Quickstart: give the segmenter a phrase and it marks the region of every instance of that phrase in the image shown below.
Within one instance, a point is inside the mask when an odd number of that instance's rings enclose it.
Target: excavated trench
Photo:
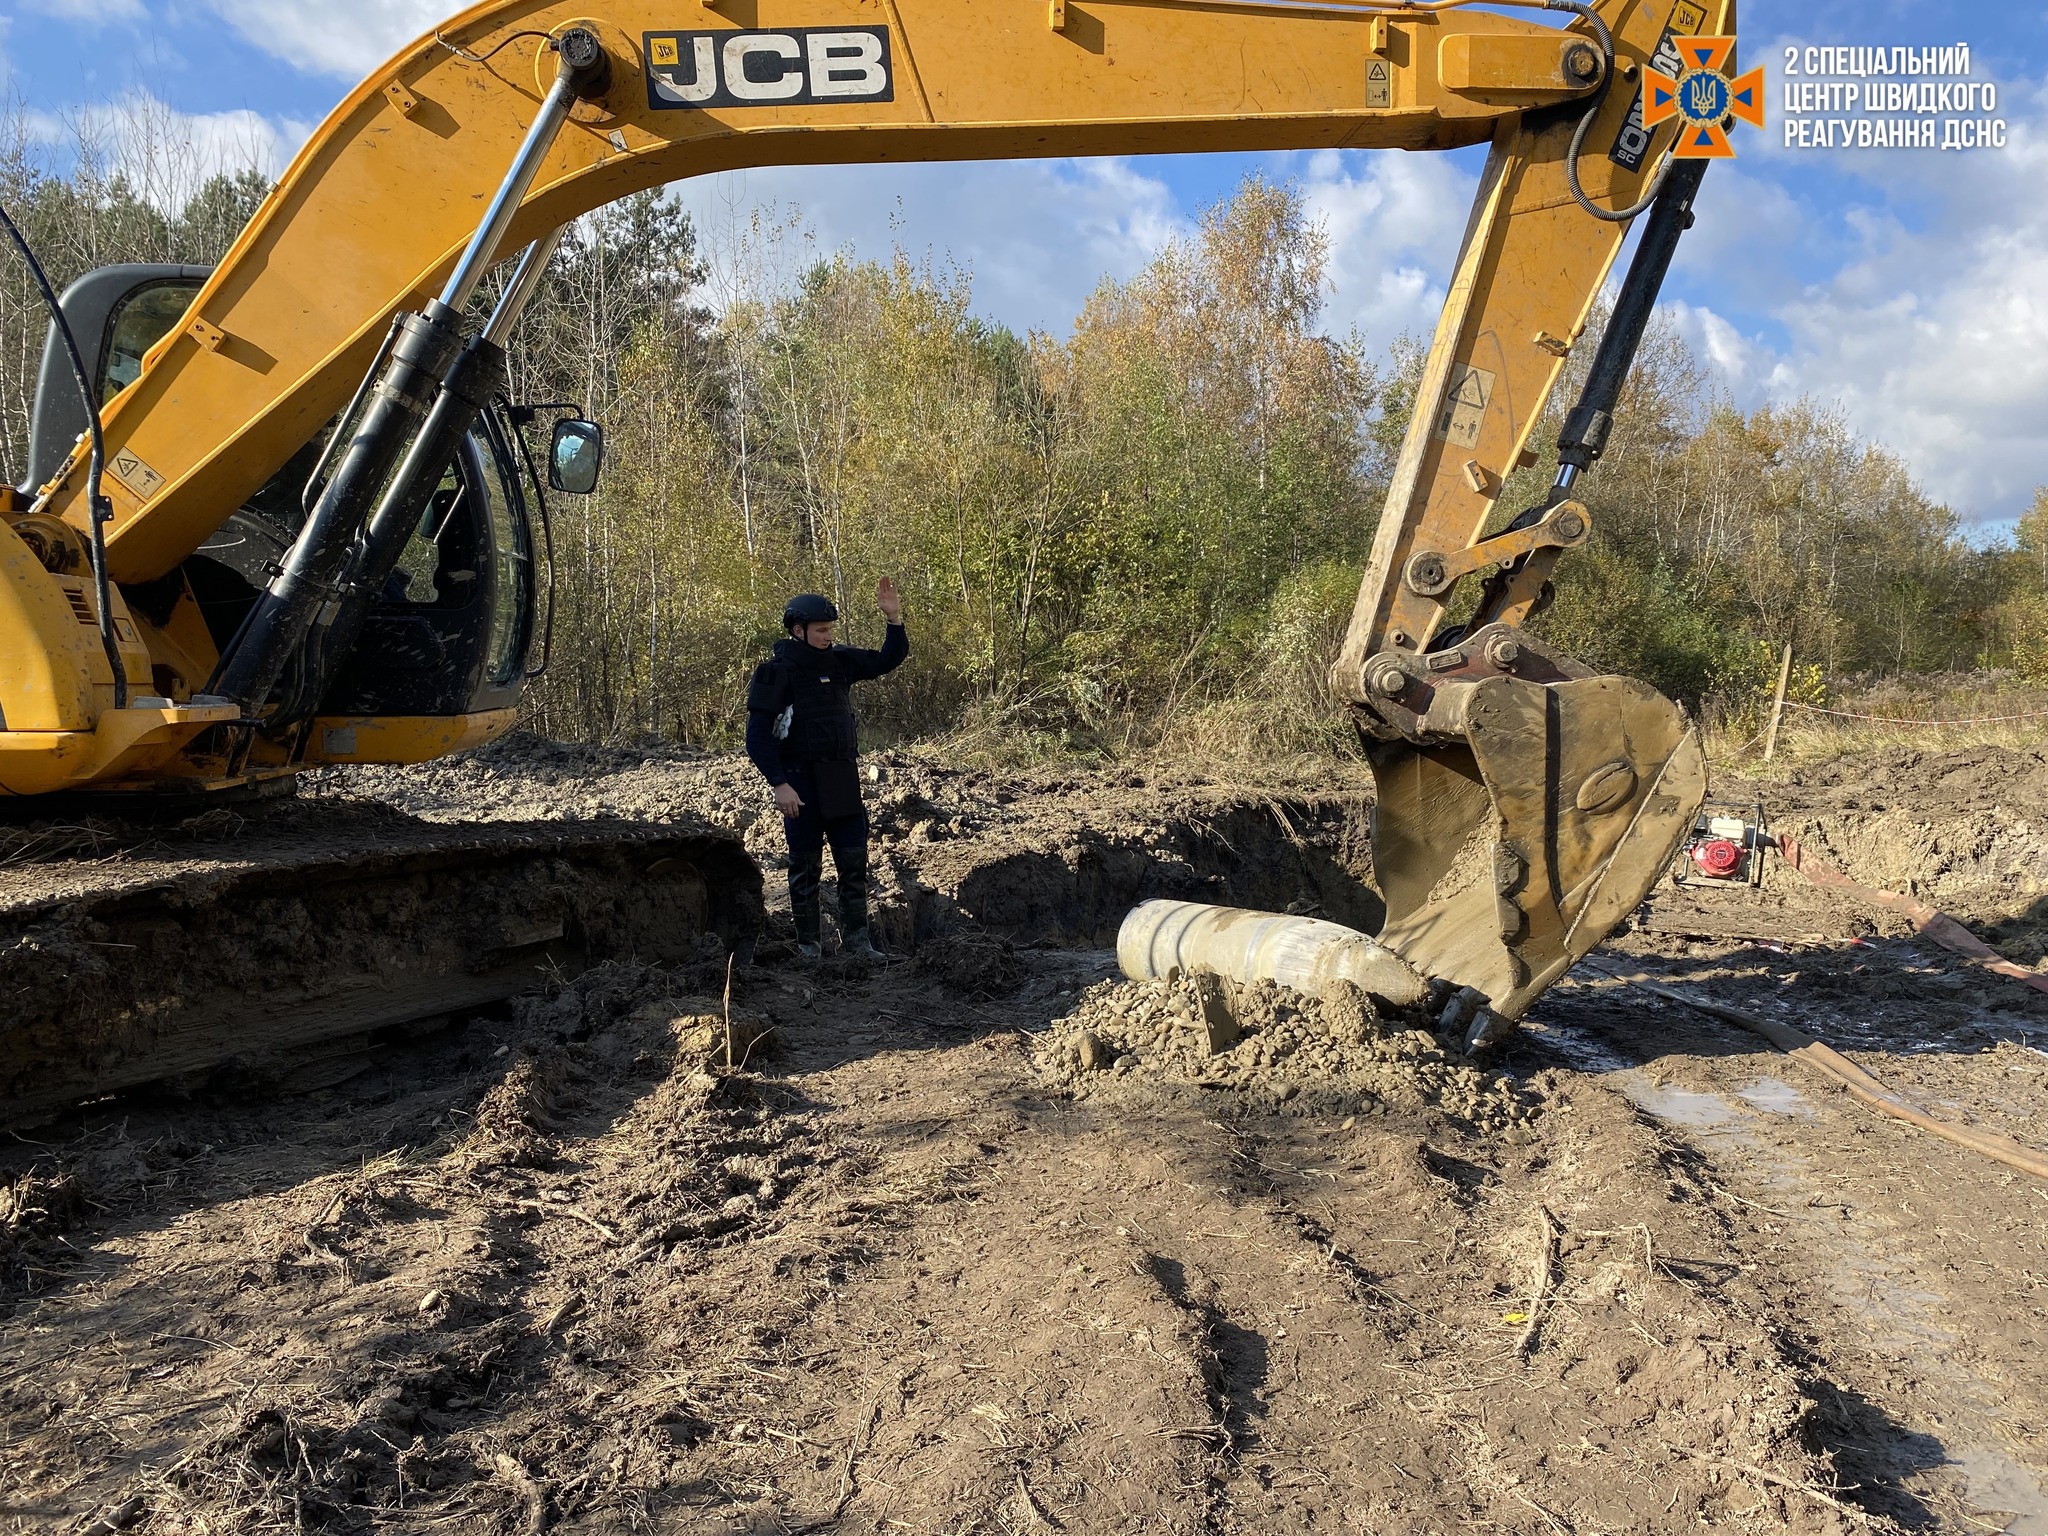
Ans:
[[[259,1092],[324,1087],[360,1069],[380,1041],[447,1024],[607,958],[676,966],[751,955],[767,928],[768,960],[786,952],[786,914],[767,920],[761,869],[734,830],[686,820],[429,822],[374,803],[316,799],[278,806],[227,838],[166,838],[156,829],[107,830],[97,858],[14,866],[0,890],[0,992],[11,1000],[0,1042],[0,1097],[15,1124],[81,1101],[159,1081],[193,1088],[225,1071]],[[902,954],[968,929],[1022,945],[1108,947],[1129,907],[1154,895],[1321,913],[1362,928],[1378,925],[1379,905],[1367,886],[1366,802],[1359,795],[1264,799],[1224,792],[1165,816],[1052,822],[1041,813],[992,837],[960,837],[912,817],[882,815],[874,921],[885,944]]]
[[[52,833],[32,828],[0,851],[0,988],[10,1002],[0,1044],[0,1093],[13,1120],[157,1080],[196,1082],[225,1067],[271,1089],[316,1086],[353,1072],[381,1037],[448,1022],[606,958],[674,965],[711,961],[763,938],[768,962],[788,954],[779,828],[757,809],[757,791],[725,763],[654,761],[612,776],[537,772],[531,743],[507,762],[438,766],[344,777],[301,800],[176,828],[101,829],[73,858],[35,858]],[[905,956],[963,931],[1024,945],[1108,949],[1130,908],[1156,896],[1313,915],[1375,933],[1384,913],[1371,884],[1370,795],[1357,779],[1279,789],[1097,777],[1008,784],[999,776],[892,764],[869,795],[875,827],[875,926],[885,947]],[[1774,821],[1865,884],[1912,891],[1949,909],[2025,965],[2048,945],[2048,815],[2010,788],[2013,764],[1977,765],[1991,783],[1938,808],[1896,804],[1891,785],[1728,787],[1764,799]],[[1760,890],[1699,895],[1660,885],[1639,925],[1650,937],[1851,938],[1886,921],[1809,887],[1773,860]],[[601,805],[567,797],[565,784],[626,785]]]
[[[1016,943],[1113,949],[1118,928],[1132,907],[1151,898],[1167,898],[1317,915],[1368,932],[1378,931],[1385,909],[1371,885],[1369,798],[1357,793],[1307,796],[1221,796],[1143,821],[1080,826],[1042,836],[891,848],[882,854],[885,881],[875,917],[886,938],[903,951],[969,926]]]

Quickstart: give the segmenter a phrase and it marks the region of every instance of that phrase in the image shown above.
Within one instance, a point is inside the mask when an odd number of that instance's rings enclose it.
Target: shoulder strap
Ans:
[[[748,689],[747,706],[750,711],[768,713],[778,712],[789,703],[792,686],[790,669],[778,659],[772,658],[759,664],[752,675]]]

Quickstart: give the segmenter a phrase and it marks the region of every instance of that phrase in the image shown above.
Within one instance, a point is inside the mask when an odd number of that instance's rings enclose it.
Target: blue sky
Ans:
[[[2009,521],[2048,474],[2048,135],[2048,4],[1959,5],[1894,0],[1743,0],[1743,62],[1768,68],[1769,130],[1739,129],[1737,162],[1713,168],[1666,294],[1675,320],[1741,406],[1811,395],[1904,455],[1928,490],[1986,530]],[[679,189],[718,254],[757,208],[803,223],[802,247],[884,252],[892,242],[969,267],[980,311],[1019,327],[1062,329],[1102,275],[1126,276],[1251,170],[1299,182],[1333,237],[1332,328],[1356,327],[1375,345],[1430,328],[1475,182],[1479,151],[1445,155],[1382,153],[1159,157],[1114,161],[773,170],[716,178]],[[27,129],[60,156],[75,124],[143,117],[160,140],[190,142],[194,157],[259,158],[276,170],[356,78],[444,13],[453,0],[0,0],[0,62]],[[1972,152],[1786,149],[1780,140],[1782,51],[1786,45],[1915,46],[1968,43],[1974,81],[1996,83],[2009,146]],[[121,130],[105,129],[110,154],[122,154]]]

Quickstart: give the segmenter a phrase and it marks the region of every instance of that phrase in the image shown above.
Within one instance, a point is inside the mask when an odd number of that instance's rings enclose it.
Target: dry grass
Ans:
[[[1788,707],[1772,763],[1763,763],[1761,734],[1730,727],[1708,712],[1707,735],[1708,753],[1716,767],[1766,779],[1843,756],[1901,748],[1926,751],[1949,751],[1991,746],[2028,751],[2048,746],[2048,689],[1993,675],[1963,675],[1891,679],[1871,685],[1830,690],[1824,713],[1809,707]]]

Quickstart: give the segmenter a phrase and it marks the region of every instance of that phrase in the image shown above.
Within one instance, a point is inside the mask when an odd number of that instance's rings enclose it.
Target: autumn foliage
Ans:
[[[915,646],[910,664],[864,697],[871,738],[971,730],[1049,750],[1120,747],[1203,735],[1232,745],[1345,746],[1350,737],[1326,682],[1409,412],[1422,347],[1409,337],[1385,349],[1327,331],[1328,241],[1293,189],[1252,178],[1127,282],[1103,281],[1064,335],[1019,335],[974,314],[970,274],[934,261],[815,250],[798,223],[757,217],[706,233],[656,193],[625,200],[577,224],[514,343],[514,392],[525,399],[577,401],[608,426],[607,477],[597,496],[553,500],[554,614],[549,672],[530,697],[533,724],[563,737],[733,742],[744,683],[791,591],[820,590],[841,603],[854,640],[880,638],[870,593],[885,571],[903,583]],[[1970,542],[1956,513],[1924,496],[1901,461],[1813,401],[1738,412],[1668,326],[1654,328],[1626,392],[1609,456],[1581,485],[1597,529],[1588,548],[1563,563],[1543,629],[1567,650],[1733,717],[1752,710],[1787,639],[1818,678],[1997,667],[2048,680],[2048,499],[2036,500],[2013,544]],[[105,261],[216,259],[264,189],[258,176],[141,176],[89,152],[55,175],[22,135],[0,150],[0,189],[61,282]],[[43,329],[24,273],[0,274],[0,455],[18,481]],[[1548,454],[1501,499],[1500,520],[1541,498]],[[1568,377],[1537,444],[1545,451],[1576,380]]]

